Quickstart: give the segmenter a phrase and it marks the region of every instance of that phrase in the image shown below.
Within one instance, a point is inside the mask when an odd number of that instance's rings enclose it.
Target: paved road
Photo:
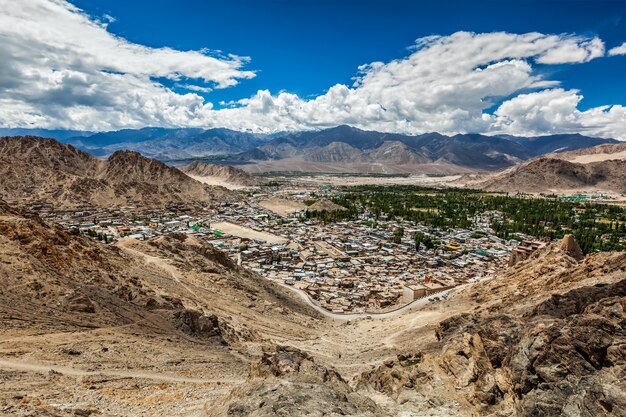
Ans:
[[[419,309],[430,303],[428,300],[429,297],[420,298],[393,311],[382,313],[355,313],[343,314],[330,312],[314,302],[308,294],[301,290],[278,281],[273,281],[276,283],[295,292],[297,295],[311,307],[326,317],[338,320],[351,320],[368,317],[379,319],[382,318],[388,318],[397,316],[413,310]],[[471,284],[464,284],[447,291],[451,294]]]

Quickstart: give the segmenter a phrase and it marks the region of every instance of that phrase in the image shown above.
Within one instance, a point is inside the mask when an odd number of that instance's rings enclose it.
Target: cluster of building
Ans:
[[[194,228],[199,229],[197,213],[193,215],[183,211],[155,210],[138,210],[134,207],[123,207],[114,209],[89,208],[67,211],[49,211],[41,214],[43,218],[54,221],[71,230],[77,230],[82,233],[86,233],[109,243],[128,237],[143,240],[159,235],[177,232],[187,233]]]
[[[245,203],[225,203],[210,212],[184,213],[164,210],[139,213],[129,208],[112,211],[88,210],[49,214],[55,221],[110,243],[125,237],[145,239],[162,234],[180,232],[195,235],[224,250],[240,265],[257,272],[266,278],[300,289],[326,309],[339,313],[389,311],[419,298],[443,292],[458,285],[490,277],[505,264],[517,242],[498,239],[489,227],[491,214],[474,219],[475,230],[442,230],[400,221],[378,220],[375,226],[366,213],[356,221],[324,224],[306,218],[297,212],[284,218],[264,209],[252,199]],[[415,234],[429,237],[435,244],[430,247],[417,247],[413,238]],[[402,227],[404,232],[399,241],[393,232]]]

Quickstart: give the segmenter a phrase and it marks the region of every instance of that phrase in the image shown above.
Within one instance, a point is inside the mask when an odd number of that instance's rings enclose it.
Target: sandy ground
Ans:
[[[621,160],[626,159],[626,151],[621,152],[613,153],[603,153],[597,154],[583,155],[577,156],[568,160],[575,163],[583,163],[583,164],[595,162],[600,162],[610,160],[617,160],[617,159]]]
[[[412,185],[435,186],[446,186],[462,177],[459,175],[436,176],[416,175],[412,175],[408,177],[395,177],[391,176],[387,177],[346,176],[323,175],[319,175],[312,177],[299,177],[292,181],[304,185],[318,186],[321,185],[344,186],[371,185]],[[275,179],[287,179],[287,177],[275,177]]]
[[[225,348],[221,354],[203,344],[192,341],[171,340],[165,335],[149,339],[144,336],[139,325],[120,329],[100,329],[58,334],[6,334],[0,342],[0,381],[6,379],[7,383],[0,385],[0,415],[48,415],[47,410],[64,410],[70,415],[85,415],[82,410],[97,410],[102,416],[149,416],[172,415],[188,417],[203,417],[206,406],[226,395],[233,388],[247,379],[251,358],[244,352]],[[312,334],[301,337],[274,335],[273,342],[298,347],[314,355],[316,362],[335,368],[348,382],[402,352],[411,352],[414,346],[424,346],[435,342],[434,330],[438,322],[459,311],[464,306],[451,304],[416,304],[414,309],[386,318],[353,318],[349,320],[325,319]],[[80,356],[68,356],[61,351],[69,347],[81,350]],[[255,347],[251,345],[245,350],[254,351]]]
[[[251,173],[282,171],[295,172],[343,173],[371,173],[394,174],[430,174],[445,175],[469,173],[474,171],[470,169],[457,166],[450,164],[440,164],[436,163],[403,165],[393,164],[371,163],[322,163],[309,161],[305,161],[300,158],[288,158],[284,159],[271,161],[259,161],[255,163],[244,164],[237,167]]]
[[[214,228],[218,230],[238,237],[259,240],[264,240],[271,244],[284,244],[288,239],[266,232],[257,231],[247,227],[238,225],[228,222],[218,222],[211,225]]]
[[[301,202],[292,200],[276,198],[265,200],[261,200],[258,204],[262,207],[275,213],[281,216],[287,216],[294,212],[297,212],[305,209],[306,205]]]
[[[250,188],[245,186],[240,185],[225,181],[221,178],[209,176],[200,176],[188,174],[186,174],[190,177],[198,181],[208,185],[216,186],[220,186],[224,187],[228,189],[235,190]]]

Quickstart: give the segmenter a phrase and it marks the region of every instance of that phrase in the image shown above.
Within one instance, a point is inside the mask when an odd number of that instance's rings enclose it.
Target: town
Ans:
[[[282,192],[278,198],[272,193],[256,192],[244,202],[222,202],[215,207],[201,212],[187,212],[179,209],[138,212],[132,207],[109,210],[89,209],[67,212],[46,212],[41,214],[77,233],[87,234],[107,244],[124,238],[145,239],[163,234],[182,233],[197,236],[225,252],[239,265],[256,272],[265,278],[304,292],[318,305],[333,313],[376,313],[394,310],[423,297],[431,297],[431,301],[447,297],[447,290],[467,283],[489,278],[506,265],[513,249],[518,246],[520,240],[505,240],[495,236],[490,226],[500,213],[492,212],[474,216],[471,229],[443,229],[380,216],[375,221],[372,213],[363,213],[354,221],[324,222],[304,215],[309,208],[305,205],[331,191],[322,189],[315,192]],[[261,202],[271,198],[291,209],[286,211],[267,209]]]

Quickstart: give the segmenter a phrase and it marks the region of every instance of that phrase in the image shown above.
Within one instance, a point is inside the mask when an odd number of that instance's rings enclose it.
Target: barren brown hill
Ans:
[[[28,203],[47,203],[58,209],[86,206],[112,207],[116,206],[161,207],[172,205],[203,205],[218,197],[223,198],[229,194],[227,190],[217,187],[210,187],[192,179],[179,170],[131,151],[117,151],[106,160],[96,158],[69,145],[62,144],[54,140],[35,137],[2,137],[0,141],[0,194],[6,200]]]
[[[419,302],[407,310],[386,316],[348,319],[322,316],[293,292],[235,266],[226,255],[197,238],[174,234],[145,241],[125,240],[111,247],[71,233],[0,201],[0,414],[22,416],[137,415],[149,416],[383,416],[558,416],[585,417],[626,415],[626,369],[626,253],[597,253],[581,259],[573,241],[555,242],[493,278],[452,292],[449,300],[437,303]]]
[[[479,188],[492,191],[519,192],[533,193],[538,192],[550,192],[564,190],[588,190],[592,189],[622,193],[626,193],[626,160],[606,160],[601,162],[581,163],[576,163],[561,159],[547,158],[538,158],[505,171],[475,185]]]
[[[84,236],[76,236],[33,215],[11,208],[0,201],[0,389],[0,414],[40,416],[113,415],[187,415],[246,378],[253,354],[270,342],[307,337],[316,326],[317,314],[289,291],[235,266],[225,255],[199,240],[181,235],[156,238],[145,242],[123,241],[117,246],[104,245]]]
[[[208,182],[212,179],[239,186],[255,186],[259,185],[263,182],[243,170],[232,166],[205,163],[199,161],[195,161],[180,168],[183,172],[199,180]]]

